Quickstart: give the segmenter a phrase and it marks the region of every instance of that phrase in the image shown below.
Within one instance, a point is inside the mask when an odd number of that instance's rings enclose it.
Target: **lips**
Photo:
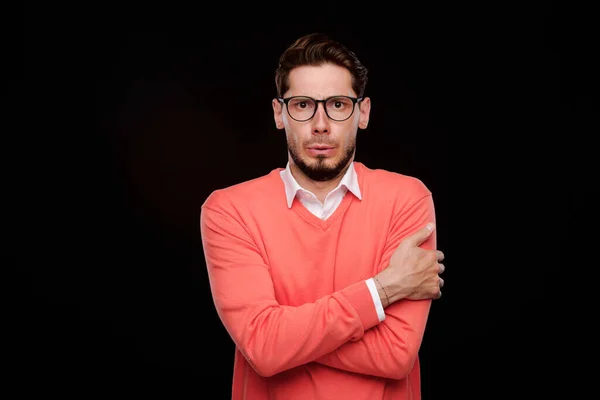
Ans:
[[[333,156],[335,153],[335,147],[331,146],[323,145],[314,145],[307,148],[307,151],[310,155],[320,157],[326,157]]]

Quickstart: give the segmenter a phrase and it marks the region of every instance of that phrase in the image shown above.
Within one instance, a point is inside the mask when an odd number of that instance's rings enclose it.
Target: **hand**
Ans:
[[[382,287],[378,289],[383,292],[382,301],[385,306],[404,298],[412,300],[435,299],[441,297],[441,288],[445,283],[439,275],[446,269],[442,263],[445,254],[438,250],[428,250],[418,247],[429,238],[433,231],[433,224],[428,224],[428,227],[423,228],[402,241],[391,257],[388,267],[379,273],[374,280]]]

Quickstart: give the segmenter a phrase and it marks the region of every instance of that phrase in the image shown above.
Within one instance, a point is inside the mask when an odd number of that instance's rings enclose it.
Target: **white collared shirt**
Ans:
[[[298,197],[299,201],[312,213],[316,216],[322,219],[326,219],[331,216],[340,204],[347,191],[352,192],[358,199],[362,200],[361,194],[355,169],[353,162],[349,167],[336,188],[327,195],[322,204],[313,193],[301,187],[292,175],[288,161],[286,168],[280,174],[285,186],[288,209],[291,208],[294,198]]]
[[[288,208],[292,207],[293,202],[296,197],[312,214],[324,220],[331,216],[340,204],[347,192],[349,191],[361,201],[362,197],[358,183],[358,178],[352,162],[336,188],[327,195],[323,203],[311,192],[301,187],[291,173],[289,161],[285,169],[280,172],[281,179],[283,180]],[[366,282],[371,294],[380,322],[386,318],[379,295],[375,284],[373,278],[369,278]]]

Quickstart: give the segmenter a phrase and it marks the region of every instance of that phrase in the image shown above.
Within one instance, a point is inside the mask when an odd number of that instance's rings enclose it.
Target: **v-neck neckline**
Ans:
[[[361,201],[350,191],[347,190],[341,202],[331,216],[324,220],[311,213],[300,201],[296,196],[294,199],[292,205],[292,209],[306,221],[311,224],[325,231],[329,229],[347,210],[353,201]],[[364,179],[363,175],[364,171],[361,163],[354,161],[354,166],[357,176],[358,183],[362,193]]]
[[[325,231],[331,227],[347,210],[353,201],[361,201],[351,191],[347,191],[341,202],[331,216],[324,220],[311,213],[300,201],[297,197],[294,197],[290,211],[294,211],[307,222]],[[364,177],[364,167],[362,163],[353,161],[355,170],[357,175],[358,184],[364,197],[363,187]],[[285,168],[280,168],[273,170],[273,175],[279,182],[284,190],[282,190],[282,196],[284,203],[286,198],[285,191],[285,185],[280,176],[281,171]]]
[[[302,204],[298,198],[294,198],[292,205],[292,209],[308,222],[320,228],[325,231],[329,229],[346,211],[355,197],[350,191],[347,191],[338,207],[336,209],[331,216],[326,219],[321,219],[312,213]]]

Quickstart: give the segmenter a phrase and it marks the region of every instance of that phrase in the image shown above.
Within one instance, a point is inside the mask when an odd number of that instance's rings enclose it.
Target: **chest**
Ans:
[[[291,223],[282,222],[277,232],[265,232],[262,238],[263,257],[270,269],[276,296],[280,303],[294,306],[314,301],[324,296],[344,288],[358,281],[370,278],[380,270],[383,253],[389,229],[386,219],[374,219],[357,212],[348,212],[326,227],[316,224],[316,219],[311,221],[306,215],[289,215],[296,220]]]

